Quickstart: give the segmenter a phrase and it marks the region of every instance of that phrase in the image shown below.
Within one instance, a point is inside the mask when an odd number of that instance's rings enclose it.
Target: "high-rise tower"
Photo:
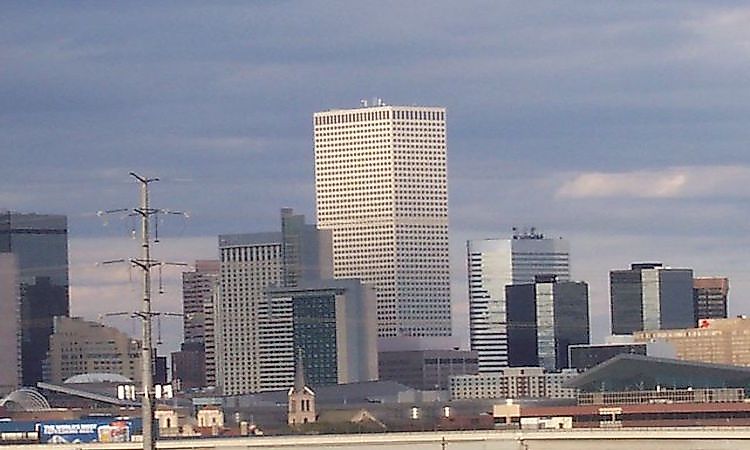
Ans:
[[[3,212],[0,216],[0,253],[13,253],[17,258],[21,300],[21,332],[22,384],[26,386],[35,386],[37,382],[42,381],[42,363],[49,348],[49,338],[53,331],[53,316],[67,316],[69,312],[69,293],[67,233],[67,218],[62,215],[46,215]]]
[[[451,336],[451,309],[449,279],[446,137],[446,110],[439,107],[389,106],[379,101],[373,107],[364,102],[361,108],[320,112],[314,114],[315,171],[317,219],[319,228],[333,230],[334,277],[339,278],[358,278],[375,286],[378,298],[378,334],[382,337],[409,336]]]
[[[283,317],[276,317],[275,313],[285,314],[294,311],[294,305],[286,301],[276,301],[269,292],[316,282],[331,275],[330,232],[305,223],[304,216],[295,214],[293,210],[284,207],[281,212],[281,232],[219,235],[219,289],[213,313],[215,345],[215,359],[207,358],[208,369],[215,362],[216,385],[224,395],[233,395],[260,391],[269,388],[268,379],[275,379],[270,372],[283,378],[285,367],[268,367],[268,363],[284,362],[284,350],[293,358],[294,350],[280,334],[272,334],[276,331],[288,332],[281,324],[290,325]],[[313,304],[331,306],[339,294],[328,292],[311,295]],[[313,320],[318,312],[307,314],[303,311],[305,305],[300,305],[291,325],[296,325],[296,321]],[[262,324],[271,335],[261,335]],[[354,337],[358,332],[346,331]],[[269,358],[269,354],[282,360]],[[323,301],[323,295],[330,301]],[[262,350],[267,352],[261,357]]]
[[[588,344],[590,339],[588,305],[588,286],[586,282],[557,281],[555,275],[537,275],[534,283],[527,283],[506,286],[508,342],[508,365],[517,367],[530,366],[539,366],[549,370],[560,370],[569,366],[568,355],[568,346],[575,344]]]
[[[184,339],[180,351],[171,353],[172,361],[171,369],[173,379],[179,379],[181,388],[186,389],[197,388],[207,386],[208,369],[210,365],[212,387],[215,383],[215,360],[213,328],[213,302],[218,286],[220,264],[218,260],[197,260],[193,271],[183,272],[182,277],[183,313],[183,333]]]
[[[661,329],[688,328],[695,325],[695,316],[693,294],[693,269],[668,268],[659,263],[633,263],[630,269],[610,271],[611,322],[613,334],[630,334],[637,331],[645,331]]]
[[[536,275],[555,275],[557,280],[566,282],[570,279],[569,256],[569,245],[567,240],[546,238],[533,230],[526,233],[515,233],[512,239],[487,239],[467,241],[468,282],[469,286],[470,340],[471,349],[478,352],[479,372],[497,372],[508,365],[507,307],[505,285],[534,283]]]

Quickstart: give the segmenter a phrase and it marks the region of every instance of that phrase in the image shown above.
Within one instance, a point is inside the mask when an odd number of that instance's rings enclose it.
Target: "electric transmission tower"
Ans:
[[[147,178],[130,171],[131,176],[140,184],[140,202],[138,207],[130,209],[118,209],[99,212],[98,215],[114,213],[126,213],[139,219],[141,248],[139,257],[127,260],[117,260],[107,261],[102,264],[126,262],[142,271],[143,279],[142,303],[140,311],[111,313],[105,315],[128,315],[141,320],[142,328],[142,392],[142,406],[143,450],[151,450],[155,449],[154,416],[155,394],[161,390],[155,390],[153,380],[153,364],[154,360],[152,330],[152,319],[157,316],[164,315],[174,315],[179,316],[183,314],[156,312],[152,310],[152,304],[151,293],[152,289],[151,274],[152,268],[167,265],[173,265],[186,266],[182,263],[164,262],[154,259],[151,254],[151,220],[159,214],[171,214],[186,215],[180,212],[151,208],[149,194],[149,184],[160,180],[156,178]],[[156,233],[154,242],[158,242],[158,237]],[[154,229],[159,225],[157,220]]]

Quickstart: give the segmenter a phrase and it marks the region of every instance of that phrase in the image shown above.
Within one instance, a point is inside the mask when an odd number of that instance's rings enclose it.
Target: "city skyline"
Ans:
[[[310,114],[321,109],[355,107],[361,98],[378,95],[388,103],[438,105],[448,108],[449,187],[452,294],[456,305],[466,301],[464,241],[510,234],[512,225],[527,224],[571,241],[572,277],[590,282],[594,336],[609,326],[607,272],[635,261],[658,260],[670,265],[693,268],[697,276],[728,276],[732,285],[729,316],[748,311],[750,282],[744,250],[750,241],[745,224],[750,222],[743,187],[750,178],[750,159],[746,152],[748,95],[738,74],[747,71],[743,43],[750,28],[750,9],[733,2],[692,3],[664,2],[652,9],[636,4],[558,5],[552,2],[537,6],[477,4],[476,8],[443,4],[428,8],[391,4],[395,14],[383,14],[387,7],[362,4],[359,8],[298,5],[291,15],[288,5],[116,7],[97,5],[84,10],[57,5],[38,12],[21,3],[10,3],[3,18],[0,37],[6,58],[0,136],[8,176],[0,181],[0,207],[18,211],[69,215],[72,314],[93,318],[109,309],[130,309],[139,302],[126,268],[96,268],[93,263],[135,255],[127,220],[111,219],[107,228],[93,214],[98,210],[135,205],[136,197],[126,172],[134,170],[163,178],[153,189],[156,205],[191,211],[188,223],[167,224],[159,257],[180,261],[216,257],[215,235],[266,230],[275,223],[278,207],[287,206],[314,218],[313,161]],[[160,310],[179,310],[178,273],[168,273]]]

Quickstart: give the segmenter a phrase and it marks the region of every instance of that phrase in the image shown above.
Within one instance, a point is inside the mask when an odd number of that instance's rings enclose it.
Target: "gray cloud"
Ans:
[[[192,213],[190,221],[164,226],[165,236],[181,238],[277,228],[279,207],[292,206],[313,218],[314,208],[311,114],[317,110],[358,105],[358,99],[377,96],[394,103],[447,106],[453,262],[458,303],[462,301],[462,240],[507,234],[512,225],[531,224],[571,239],[581,277],[591,277],[600,298],[606,297],[606,271],[646,255],[677,265],[696,264],[697,270],[727,274],[741,287],[749,271],[736,243],[746,237],[745,174],[727,174],[722,167],[749,168],[750,94],[746,87],[750,8],[737,1],[590,2],[586,3],[420,2],[136,2],[123,3],[50,3],[5,2],[0,20],[0,152],[4,168],[0,186],[0,208],[68,214],[74,239],[116,238],[129,228],[122,220],[103,228],[94,211],[135,204],[137,190],[126,174],[131,170],[163,178],[154,189],[155,204]],[[660,198],[642,198],[622,186],[658,184],[683,174],[686,181]],[[73,302],[89,302],[96,286],[78,284]],[[736,312],[750,305],[738,288]],[[194,259],[195,247],[185,244],[183,259]],[[721,237],[707,246],[702,238]]]

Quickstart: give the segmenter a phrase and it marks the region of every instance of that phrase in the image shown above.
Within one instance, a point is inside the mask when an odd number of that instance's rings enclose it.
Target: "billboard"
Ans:
[[[107,417],[99,417],[95,418],[83,418],[78,420],[56,421],[42,422],[38,424],[39,443],[78,443],[101,442],[129,442],[136,425],[140,425],[140,421],[136,424],[136,419]]]

